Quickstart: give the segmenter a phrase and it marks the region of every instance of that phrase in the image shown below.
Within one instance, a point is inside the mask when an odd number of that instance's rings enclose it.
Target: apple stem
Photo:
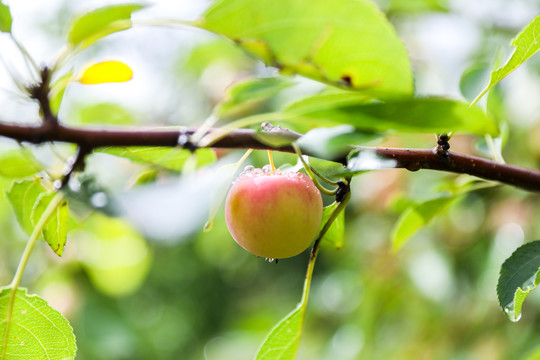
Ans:
[[[273,159],[272,151],[270,150],[266,151],[268,152],[269,163],[271,167],[272,171],[273,172],[277,171],[276,170]]]
[[[322,186],[316,177],[313,170],[310,165],[308,165],[304,159],[300,149],[298,145],[294,142],[292,145],[294,149],[302,163],[306,172],[320,192],[326,195],[332,196],[336,195],[337,192],[339,188],[339,186],[332,190],[329,190]]]

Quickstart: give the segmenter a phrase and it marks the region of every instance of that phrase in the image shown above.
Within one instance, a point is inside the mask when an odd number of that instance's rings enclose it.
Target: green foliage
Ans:
[[[303,151],[306,151],[315,156],[328,159],[337,159],[348,154],[354,146],[363,145],[376,139],[380,138],[380,135],[371,133],[364,133],[356,131],[354,127],[349,125],[341,125],[331,128],[316,128],[309,131],[298,140],[298,144]]]
[[[12,207],[18,222],[22,229],[29,235],[32,233],[34,226],[32,214],[35,206],[40,195],[47,192],[46,190],[39,180],[26,180],[19,182],[14,182],[9,190],[6,194],[7,199]]]
[[[270,77],[268,78],[262,78],[252,79],[238,83],[227,90],[226,96],[224,101],[218,105],[215,111],[216,115],[221,118],[234,118],[246,113],[251,109],[260,106],[266,101],[277,94],[282,90],[292,85],[292,83],[280,77]]]
[[[391,241],[393,250],[397,251],[418,231],[424,226],[428,224],[435,217],[449,208],[452,203],[458,199],[454,196],[443,196],[433,199],[410,206],[401,214],[392,231]]]
[[[513,53],[504,65],[492,72],[489,83],[473,102],[477,101],[494,86],[505,77],[521,65],[539,50],[540,50],[540,15],[538,15],[513,39],[511,45],[515,47],[515,49]]]
[[[6,359],[39,359],[62,360],[74,359],[77,350],[73,330],[66,319],[56,310],[51,307],[41,298],[35,295],[27,295],[26,289],[19,289],[16,294],[6,350]],[[3,340],[6,329],[6,318],[12,288],[5,288],[0,291],[0,332]],[[5,349],[2,340],[0,346],[0,354]]]
[[[0,1],[0,32],[11,33],[12,21],[12,19],[9,7],[2,2],[4,1]]]
[[[256,357],[256,360],[295,360],[302,331],[302,325],[305,312],[305,306],[301,303],[298,307],[289,314],[283,319],[272,329],[259,350]]]
[[[51,248],[58,256],[62,256],[67,238],[69,213],[67,200],[63,200],[56,208],[54,212],[43,228],[42,232],[45,240]],[[51,192],[43,192],[37,197],[31,213],[32,223],[36,225],[50,203],[55,197],[57,193]]]
[[[70,25],[68,32],[68,44],[74,48],[79,47],[84,48],[89,46],[101,38],[110,34],[131,28],[132,25],[131,16],[133,12],[143,9],[145,5],[133,3],[135,4],[129,4],[113,5],[104,7],[85,13],[74,19]]]
[[[191,154],[189,150],[173,148],[161,147],[108,147],[97,151],[126,158],[138,163],[154,165],[170,170],[181,171],[186,163],[192,156],[195,157],[197,166],[207,165],[215,161],[216,157],[215,152],[211,149],[197,149],[194,155]]]
[[[271,0],[258,1],[248,0],[222,0],[215,3],[204,15],[200,22],[201,27],[224,36],[234,41],[268,65],[277,66],[283,74],[298,74],[336,86],[358,90],[363,90],[377,97],[388,97],[412,94],[413,90],[411,69],[405,48],[389,23],[370,1],[362,0],[342,0],[337,5],[324,0],[283,0],[279,1]]]
[[[6,151],[0,154],[0,176],[11,179],[21,179],[33,175],[41,170],[38,162],[28,150],[22,149],[12,150]]]
[[[345,219],[345,212],[341,211],[335,220],[325,234],[322,241],[327,241],[332,244],[335,248],[340,249],[343,245],[344,241]],[[323,217],[321,227],[328,221],[332,213],[337,207],[340,203],[335,202],[330,205],[325,207],[323,210]]]
[[[373,103],[349,103],[349,98],[343,103],[335,103],[336,98],[331,98],[329,106],[320,105],[310,102],[294,104],[284,111],[295,116],[294,122],[307,123],[311,126],[330,126],[340,124],[350,124],[359,130],[375,132],[384,131],[392,131],[426,133],[440,133],[452,131],[464,132],[481,135],[487,134],[498,135],[497,126],[493,120],[486,116],[482,110],[476,107],[470,107],[467,103],[440,98],[421,98]]]
[[[17,219],[22,229],[29,235],[33,232],[36,225],[47,207],[56,195],[54,192],[48,192],[38,179],[33,180],[27,180],[13,183],[10,190],[5,194],[13,209]],[[62,255],[67,236],[68,212],[67,200],[63,200],[57,207],[55,211],[43,228],[42,233],[45,240],[56,254],[60,256]]]
[[[497,292],[499,304],[508,316],[511,321],[517,321],[521,318],[522,306],[525,299],[530,292],[535,289],[540,282],[540,239],[526,244],[518,248],[502,265],[497,287]]]

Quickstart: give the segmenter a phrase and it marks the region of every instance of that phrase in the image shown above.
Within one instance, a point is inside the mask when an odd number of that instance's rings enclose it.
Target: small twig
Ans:
[[[54,185],[57,190],[63,189],[68,183],[73,173],[77,171],[83,171],[85,167],[86,163],[86,156],[92,152],[92,149],[82,146],[80,146],[76,155],[67,160],[65,167],[62,179],[59,179],[54,182]]]

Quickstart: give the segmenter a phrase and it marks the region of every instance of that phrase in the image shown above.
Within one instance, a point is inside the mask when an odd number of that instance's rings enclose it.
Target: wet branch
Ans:
[[[27,126],[0,122],[0,136],[6,137],[22,142],[37,144],[51,142],[63,142],[76,144],[87,152],[97,148],[113,146],[157,146],[174,147],[179,146],[179,138],[189,138],[197,129],[164,129],[157,130],[137,128],[133,129],[125,128],[109,129],[111,128],[95,129],[68,127],[60,124],[53,126]],[[448,151],[443,153],[438,152],[434,149],[416,149],[369,147],[353,147],[362,151],[374,151],[380,158],[396,160],[396,168],[403,168],[413,171],[426,169],[457,173],[469,174],[483,179],[495,181],[531,191],[540,191],[540,171],[499,163],[478,157],[461,154]],[[256,131],[247,129],[238,129],[230,132],[210,146],[214,148],[259,149],[294,152],[293,148],[289,146],[278,148],[260,142],[255,135]],[[326,159],[346,164],[346,157],[327,158]],[[302,134],[295,134],[294,137],[300,138]],[[194,144],[189,144],[192,151]],[[307,152],[303,152],[307,155],[314,155]],[[289,137],[291,132],[287,130]]]

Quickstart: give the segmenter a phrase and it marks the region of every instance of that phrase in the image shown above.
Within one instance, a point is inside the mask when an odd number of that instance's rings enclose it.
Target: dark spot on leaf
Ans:
[[[349,75],[343,75],[341,78],[341,79],[346,86],[352,87],[352,77]]]

